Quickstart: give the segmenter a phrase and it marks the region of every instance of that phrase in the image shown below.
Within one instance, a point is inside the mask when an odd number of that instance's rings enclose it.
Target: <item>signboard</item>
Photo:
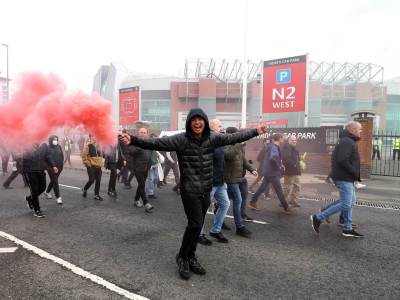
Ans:
[[[307,75],[307,55],[292,57],[264,61],[263,74],[263,113],[271,113],[296,112],[305,111]]]
[[[288,119],[277,119],[275,120],[267,120],[253,121],[249,121],[246,123],[247,127],[257,127],[260,123],[260,125],[269,126],[277,126],[281,125],[286,126],[288,125]]]
[[[134,87],[126,88],[119,90],[119,125],[124,126],[130,126],[135,124],[139,120],[140,116],[140,89],[139,85]]]

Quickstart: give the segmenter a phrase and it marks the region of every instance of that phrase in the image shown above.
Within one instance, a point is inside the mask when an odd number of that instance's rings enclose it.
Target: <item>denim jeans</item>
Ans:
[[[222,225],[230,205],[230,203],[227,191],[227,186],[224,182],[224,184],[220,186],[214,186],[212,189],[210,196],[211,200],[214,197],[217,203],[218,207],[215,217],[214,223],[210,231],[210,232],[217,233],[221,232]]]
[[[158,181],[159,175],[158,177],[158,172],[157,167],[154,167],[152,166],[149,171],[149,174],[146,181],[146,188],[145,188],[147,196],[148,195],[155,195],[156,188]]]
[[[242,199],[241,208],[241,213],[242,219],[246,214],[247,199],[248,191],[248,182],[246,178],[244,177],[243,176],[242,181],[239,186],[241,194]]]
[[[345,181],[336,181],[335,184],[339,191],[340,196],[338,200],[331,204],[325,209],[317,215],[318,220],[322,221],[334,214],[341,211],[343,218],[343,230],[352,230],[352,209],[355,204],[356,199],[354,183]]]
[[[240,228],[244,226],[242,223],[241,216],[241,210],[242,198],[240,188],[240,183],[235,183],[231,184],[227,184],[228,190],[228,195],[231,200],[232,198],[233,205],[233,209],[234,221],[237,228]]]

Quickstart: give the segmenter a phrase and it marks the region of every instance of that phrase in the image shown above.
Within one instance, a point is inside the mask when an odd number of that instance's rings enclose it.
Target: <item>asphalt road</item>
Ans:
[[[158,199],[154,200],[155,212],[147,215],[143,209],[133,207],[133,196],[135,189],[129,190],[120,189],[120,197],[115,201],[106,196],[103,202],[94,201],[90,192],[87,199],[82,198],[79,190],[67,187],[61,188],[64,204],[61,208],[53,200],[40,200],[46,216],[43,220],[34,218],[26,207],[23,198],[27,191],[22,186],[22,182],[20,178],[13,183],[14,190],[0,190],[0,230],[73,264],[128,291],[152,299],[347,299],[400,299],[400,255],[400,211],[363,207],[356,207],[353,220],[361,225],[360,231],[367,236],[363,239],[347,239],[342,237],[336,224],[323,225],[319,237],[311,230],[309,215],[318,210],[323,202],[302,201],[302,207],[296,215],[290,216],[283,214],[276,200],[264,201],[260,212],[249,211],[250,216],[270,224],[248,224],[248,228],[254,233],[252,239],[245,239],[235,235],[233,231],[225,231],[229,244],[214,243],[209,247],[199,245],[198,250],[199,259],[208,272],[206,276],[194,276],[187,282],[179,278],[174,257],[178,250],[185,225],[185,218],[180,200],[168,187],[158,191]],[[0,299],[125,299],[122,296],[86,279],[55,263],[19,246],[15,253],[0,253]],[[87,175],[81,171],[65,170],[60,180],[65,185],[79,187],[84,185]],[[0,247],[16,247],[15,243],[0,237]],[[206,229],[210,228],[213,218],[209,215],[206,219]],[[106,191],[107,174],[103,176],[102,191]],[[227,223],[233,227],[233,220],[228,218]]]

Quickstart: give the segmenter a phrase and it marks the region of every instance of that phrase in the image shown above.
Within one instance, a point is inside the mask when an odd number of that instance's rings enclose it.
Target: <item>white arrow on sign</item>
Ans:
[[[11,253],[15,252],[18,248],[19,247],[9,247],[7,248],[0,248],[0,253]]]

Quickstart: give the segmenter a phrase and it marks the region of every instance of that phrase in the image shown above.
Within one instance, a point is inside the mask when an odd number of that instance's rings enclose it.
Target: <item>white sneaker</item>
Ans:
[[[147,203],[145,206],[145,211],[147,212],[151,212],[154,208],[150,203]]]
[[[353,185],[358,189],[365,188],[366,186],[366,185],[359,182],[357,182]]]
[[[45,198],[50,199],[52,199],[52,195],[49,193],[45,192],[43,193],[45,197]]]
[[[57,204],[62,205],[63,204],[61,196],[60,198],[59,196],[56,200]]]
[[[134,205],[137,207],[143,207],[143,204],[141,200],[137,200],[139,201],[134,201]]]

